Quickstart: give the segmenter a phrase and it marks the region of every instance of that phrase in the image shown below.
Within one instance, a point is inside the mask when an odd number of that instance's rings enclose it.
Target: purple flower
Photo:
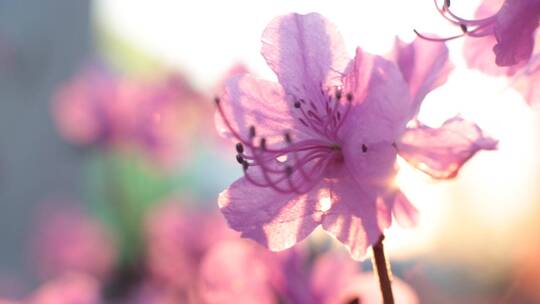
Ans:
[[[530,105],[540,98],[540,90],[538,90],[540,78],[540,52],[535,47],[535,37],[540,17],[540,0],[484,0],[476,12],[474,20],[466,20],[457,16],[450,11],[448,2],[438,11],[453,23],[462,27],[465,33],[445,39],[433,39],[420,34],[424,39],[442,41],[459,37],[466,36],[464,51],[466,61],[469,66],[495,76],[504,75],[511,78],[511,85],[521,93]]]
[[[219,195],[218,203],[230,226],[247,238],[253,239],[272,250],[283,250],[306,238],[318,225],[345,244],[355,259],[362,258],[366,250],[391,223],[392,212],[400,222],[415,222],[416,210],[392,183],[396,172],[396,156],[403,150],[406,160],[429,167],[425,171],[436,177],[453,177],[464,162],[480,149],[494,149],[496,142],[483,136],[481,132],[454,135],[453,130],[466,131],[448,123],[435,130],[424,126],[407,128],[407,123],[414,118],[424,96],[443,82],[449,70],[446,47],[442,46],[426,48],[428,42],[418,41],[408,46],[399,44],[394,53],[398,65],[382,57],[369,54],[358,48],[352,61],[347,57],[343,41],[334,26],[320,15],[313,13],[306,15],[292,14],[276,18],[269,24],[262,36],[262,54],[279,79],[279,84],[244,75],[229,79],[221,98],[217,99],[218,111],[216,122],[219,132],[236,140],[237,160],[244,169],[244,175]],[[473,125],[457,117],[453,123]],[[416,57],[426,60],[417,64]]]
[[[332,304],[353,303],[354,299],[361,303],[382,303],[381,295],[376,282],[372,275],[360,272],[354,261],[347,257],[336,253],[327,253],[317,257],[314,262],[310,261],[302,247],[276,253],[265,251],[260,247],[246,241],[236,240],[219,243],[211,248],[201,264],[200,273],[200,293],[204,303],[267,303]],[[397,303],[413,304],[418,302],[415,292],[398,278],[394,278],[393,283],[395,297]]]
[[[486,0],[482,6],[482,11],[496,11],[489,16],[472,20],[463,19],[451,12],[450,8],[450,1],[446,1],[442,7],[436,7],[439,11],[446,19],[462,28],[463,34],[441,40],[446,40],[456,38],[465,35],[470,37],[479,38],[490,37],[494,43],[493,50],[496,56],[495,61],[498,66],[511,66],[526,63],[531,57],[534,45],[534,36],[540,20],[540,1],[536,0],[505,0],[501,7],[500,0]]]

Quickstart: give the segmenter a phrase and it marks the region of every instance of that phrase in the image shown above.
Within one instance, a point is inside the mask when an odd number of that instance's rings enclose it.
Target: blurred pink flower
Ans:
[[[207,124],[202,122],[210,118],[210,103],[187,84],[186,80],[179,74],[169,74],[164,77],[152,80],[139,79],[116,75],[102,67],[93,66],[84,70],[58,90],[53,105],[53,112],[59,131],[67,140],[80,145],[95,145],[118,148],[133,148],[146,154],[161,163],[168,165],[185,157],[189,141],[211,131]]]
[[[459,128],[454,125],[475,125],[457,118],[439,128],[416,127],[406,128],[408,121],[414,118],[424,96],[444,81],[451,67],[446,62],[446,47],[428,47],[426,42],[418,41],[409,46],[398,44],[394,54],[399,65],[381,57],[368,54],[358,48],[352,61],[347,57],[343,42],[335,27],[321,16],[314,13],[306,15],[291,14],[273,19],[264,32],[262,54],[279,79],[279,84],[257,79],[249,75],[233,77],[227,84],[221,98],[217,100],[218,111],[216,122],[219,133],[237,140],[237,160],[244,168],[244,176],[219,195],[218,203],[230,226],[247,238],[253,239],[274,251],[288,248],[306,237],[319,225],[347,246],[355,260],[362,258],[368,246],[374,243],[390,224],[392,212],[403,223],[414,223],[417,211],[392,183],[396,170],[396,155],[403,150],[406,159],[416,165],[429,166],[425,171],[438,178],[453,177],[466,160],[480,149],[494,149],[497,143],[480,132],[455,135],[452,131],[469,132],[470,128]]]
[[[26,300],[22,303],[29,304],[100,304],[104,302],[100,299],[100,290],[98,282],[92,277],[82,274],[71,273],[69,274],[65,274],[46,283],[36,291]]]
[[[450,11],[448,3],[438,10],[449,20],[467,30],[463,34],[451,38],[466,36],[464,50],[465,58],[469,66],[495,76],[505,75],[511,78],[512,86],[518,90],[530,104],[540,99],[539,81],[540,77],[540,54],[539,43],[535,43],[536,32],[540,17],[540,0],[484,0],[477,10],[474,20],[466,20],[457,16]],[[434,39],[439,41],[444,39]]]
[[[85,215],[82,211],[72,208],[62,208],[64,209],[47,210],[40,219],[34,236],[33,255],[38,265],[38,269],[43,276],[50,277],[69,272],[78,272],[88,274],[103,279],[113,270],[117,254],[112,235],[97,221]]]
[[[252,243],[240,240],[217,243],[204,258],[201,268],[200,283],[201,296],[206,304],[221,303],[262,303],[333,304],[352,303],[355,299],[362,303],[381,303],[382,299],[375,279],[372,275],[361,273],[354,262],[346,257],[335,253],[328,253],[316,258],[313,264],[308,260],[306,253],[296,248],[279,253],[271,253]],[[410,304],[418,303],[416,295],[412,289],[395,277],[393,283],[395,291],[396,303]]]
[[[146,256],[146,265],[149,272],[151,283],[165,290],[171,290],[188,294],[192,292],[194,282],[197,274],[200,261],[210,246],[220,241],[233,237],[237,235],[227,227],[221,217],[217,214],[210,214],[182,209],[181,205],[174,201],[169,201],[158,206],[148,214],[145,225],[146,245],[147,249]]]

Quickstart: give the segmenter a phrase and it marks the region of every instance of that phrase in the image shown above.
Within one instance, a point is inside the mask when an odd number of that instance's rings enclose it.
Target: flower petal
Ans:
[[[316,101],[317,97],[313,94],[320,92],[321,89],[342,84],[340,80],[343,72],[349,63],[349,59],[341,36],[333,24],[317,13],[302,15],[296,13],[278,17],[272,20],[263,33],[262,38],[262,53],[268,64],[277,75],[280,82],[287,93],[303,99]]]
[[[398,144],[399,154],[412,165],[428,174],[434,178],[441,179],[446,179],[455,177],[464,163],[481,150],[491,150],[496,149],[498,142],[492,138],[484,136],[482,130],[475,124],[459,117],[455,117],[445,122],[440,128],[432,128],[425,125],[420,125],[414,128],[410,128],[406,131]]]
[[[218,203],[231,228],[242,233],[242,237],[252,239],[274,251],[283,250],[292,246],[306,237],[319,225],[322,212],[319,203],[319,190],[317,186],[311,191],[301,195],[295,193],[285,194],[280,193],[269,187],[263,187],[255,186],[243,177],[235,182],[219,195]]]
[[[530,106],[531,105],[536,104],[540,102],[540,53],[533,56],[526,67],[519,72],[515,76],[511,81],[511,85],[520,92]]]
[[[400,190],[395,190],[392,194],[385,199],[385,201],[392,211],[393,216],[397,219],[398,224],[402,226],[407,228],[416,226],[418,222],[418,211],[412,203],[408,199]]]
[[[340,138],[353,138],[366,144],[384,141],[393,142],[404,129],[409,117],[408,113],[411,106],[411,100],[408,87],[396,65],[392,62],[381,57],[362,52],[362,50],[358,48],[352,65],[344,80],[344,91],[353,95],[352,107],[341,129]]]
[[[429,92],[446,82],[448,75],[453,68],[453,64],[449,61],[448,54],[448,49],[444,43],[434,43],[421,38],[417,38],[410,44],[402,42],[399,38],[396,38],[393,53],[391,57],[397,64],[406,82],[408,83],[412,99],[412,103],[410,111],[410,118],[416,116],[422,101]]]
[[[293,105],[288,103],[285,97],[285,93],[279,84],[263,80],[256,79],[249,75],[242,75],[232,78],[226,83],[225,91],[219,102],[219,106],[223,113],[216,113],[215,121],[219,133],[224,136],[229,137],[234,136],[231,129],[246,141],[249,141],[250,135],[250,128],[255,126],[256,136],[265,137],[268,144],[284,141],[284,134],[288,131],[295,141],[306,137],[311,131],[300,122],[291,112]],[[223,119],[222,114],[227,118]]]
[[[496,55],[496,64],[500,66],[510,66],[529,61],[531,57],[534,45],[534,34],[539,24],[540,14],[540,2],[536,1],[507,0],[497,14],[495,30],[495,35],[497,42],[493,49]]]
[[[325,181],[331,197],[332,205],[329,211],[324,214],[322,221],[322,225],[325,230],[335,237],[347,247],[353,259],[359,260],[364,258],[367,249],[370,245],[374,244],[382,233],[382,229],[388,227],[389,210],[386,208],[385,204],[378,201],[378,192],[376,189],[360,184],[348,173],[345,167],[342,173],[334,179],[330,179]]]

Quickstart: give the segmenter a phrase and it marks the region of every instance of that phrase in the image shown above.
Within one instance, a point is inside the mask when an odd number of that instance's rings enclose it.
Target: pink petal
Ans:
[[[382,232],[382,229],[388,226],[389,211],[383,203],[378,202],[378,190],[364,184],[360,184],[348,173],[346,167],[335,179],[330,179],[326,181],[327,186],[330,191],[332,205],[330,210],[324,214],[322,222],[323,228],[346,246],[350,253],[353,259],[361,260],[364,256],[368,247],[377,241]]]
[[[414,117],[417,113],[421,103],[425,96],[431,91],[446,82],[448,75],[453,68],[453,66],[449,60],[448,55],[448,49],[444,43],[434,43],[417,37],[415,41],[409,44],[403,42],[398,38],[396,38],[392,58],[397,63],[402,74],[409,87],[412,99],[412,105],[410,111],[410,118]]]
[[[349,63],[349,59],[341,36],[333,24],[317,13],[311,13],[306,15],[292,14],[281,16],[272,20],[263,32],[262,39],[263,44],[261,52],[268,64],[277,75],[286,92],[300,98],[316,101],[312,98],[313,94],[320,92],[321,86],[325,88],[342,84],[340,80],[343,72]]]
[[[341,138],[353,138],[366,144],[383,141],[393,142],[404,129],[409,117],[408,113],[412,103],[409,93],[409,89],[400,72],[395,64],[379,56],[375,56],[363,52],[358,48],[351,67],[344,80],[344,92],[353,94],[353,103],[351,111],[342,128]]]
[[[530,61],[528,65],[517,74],[515,76],[511,84],[515,89],[519,91],[528,103],[530,105],[537,104],[540,100],[540,54],[535,54]]]
[[[250,137],[250,126],[255,127],[256,135],[260,137],[265,137],[268,144],[283,143],[284,134],[288,131],[295,141],[304,138],[309,137],[311,131],[306,127],[291,113],[293,106],[291,102],[286,101],[285,93],[282,88],[278,84],[267,81],[256,79],[249,75],[243,75],[234,77],[227,82],[224,94],[220,102],[220,106],[227,120],[225,122],[218,111],[215,118],[217,128],[219,133],[225,136],[232,137],[231,128],[247,142]]]
[[[507,0],[501,9],[497,14],[497,19],[495,29],[495,35],[497,43],[493,49],[496,55],[496,64],[500,66],[509,66],[527,62],[531,57],[534,45],[534,34],[539,24],[540,12],[540,2],[536,1],[512,0]]]
[[[393,194],[384,200],[391,207],[392,213],[396,219],[399,225],[403,227],[413,227],[417,225],[419,216],[418,211],[415,207],[401,191],[397,190],[392,193]]]
[[[292,246],[306,237],[319,225],[322,212],[318,204],[319,198],[318,194],[319,186],[314,187],[310,192],[300,195],[295,193],[285,194],[279,193],[269,187],[259,187],[252,184],[243,177],[235,182],[219,195],[218,203],[231,228],[242,233],[242,237],[252,239],[274,251],[283,250]],[[253,170],[249,167],[248,171]]]
[[[211,304],[232,303],[266,303],[270,304],[275,302],[274,288],[273,283],[275,276],[280,274],[278,261],[269,253],[259,249],[252,244],[245,241],[237,240],[235,241],[228,241],[219,243],[211,249],[205,257],[200,268],[200,287],[201,295],[205,303]]]
[[[493,34],[481,37],[474,37],[466,36],[463,50],[465,59],[469,67],[477,69],[485,73],[495,76],[510,75],[514,74],[518,67],[504,67],[496,64],[496,57],[493,48],[497,42]],[[502,0],[484,0],[475,13],[475,19],[483,19],[495,15],[501,8],[504,1]]]
[[[447,121],[439,128],[433,128],[423,125],[414,128],[410,128],[406,131],[398,144],[399,154],[411,164],[434,178],[441,179],[446,179],[455,177],[464,163],[481,150],[492,150],[497,148],[497,141],[484,135],[481,129],[475,124],[459,117],[455,117]]]

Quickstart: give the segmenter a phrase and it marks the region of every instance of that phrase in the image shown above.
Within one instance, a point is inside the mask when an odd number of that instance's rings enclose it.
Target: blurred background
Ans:
[[[390,51],[396,35],[407,41],[414,39],[413,29],[446,36],[457,32],[436,11],[432,1],[334,1],[284,0],[270,1],[86,0],[76,1],[60,0],[36,1],[2,0],[0,10],[0,298],[48,303],[75,303],[79,294],[89,297],[84,303],[203,303],[214,296],[199,290],[211,283],[204,271],[210,269],[212,279],[221,268],[216,243],[237,241],[238,235],[227,229],[216,205],[216,195],[242,174],[235,162],[233,145],[218,137],[214,129],[212,99],[228,76],[247,71],[269,80],[277,79],[260,55],[260,35],[272,17],[291,12],[318,12],[330,19],[341,32],[351,55],[358,45],[370,53],[385,54]],[[391,227],[386,241],[395,276],[406,284],[410,303],[540,303],[540,239],[538,235],[540,164],[540,124],[538,108],[528,106],[504,77],[492,77],[467,68],[462,57],[463,40],[449,42],[451,59],[456,66],[446,85],[428,95],[419,114],[422,121],[435,127],[457,113],[478,123],[487,133],[501,142],[497,151],[480,153],[466,164],[456,180],[436,182],[402,162],[398,183],[422,215],[417,228]],[[317,257],[343,250],[323,233],[317,233],[302,245],[304,263],[316,265]],[[455,11],[471,19],[480,1],[451,1]],[[288,287],[273,275],[267,274],[275,302],[287,297],[275,296]],[[371,268],[369,261],[356,266],[358,274],[368,274]],[[243,242],[250,254],[265,255]],[[235,246],[222,248],[219,252],[237,253]],[[283,266],[282,256],[267,258]],[[71,301],[53,300],[70,296]]]

